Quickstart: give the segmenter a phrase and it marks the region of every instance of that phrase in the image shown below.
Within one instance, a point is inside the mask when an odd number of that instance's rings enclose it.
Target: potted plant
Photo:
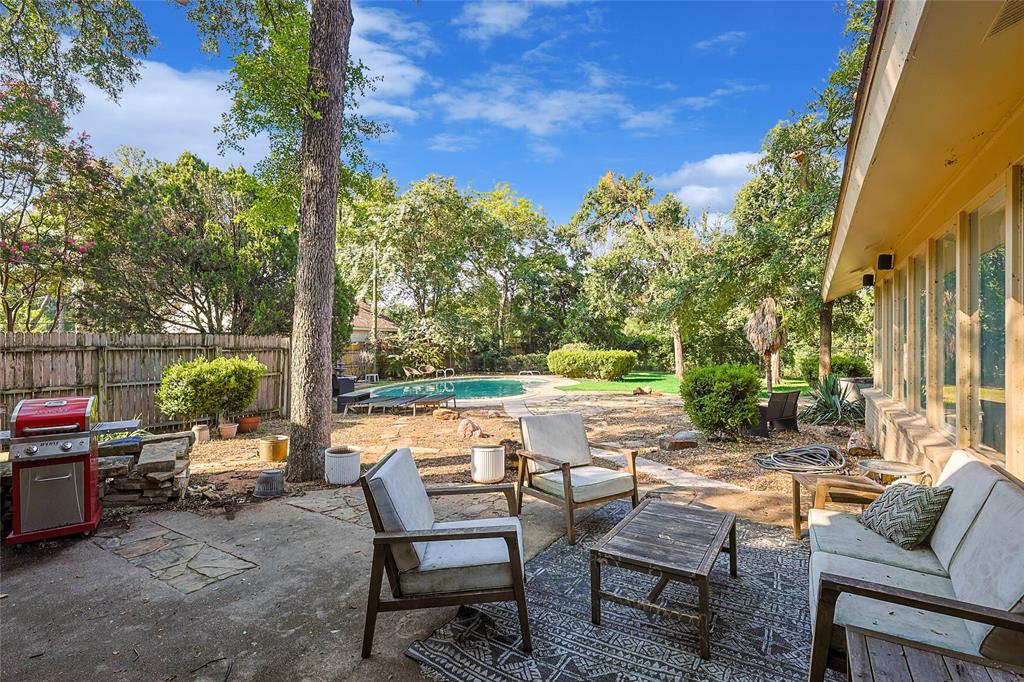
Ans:
[[[239,428],[239,423],[231,420],[249,409],[257,396],[260,381],[266,372],[266,366],[251,356],[245,359],[239,358],[217,358],[210,363],[217,376],[217,385],[219,401],[218,407],[221,418],[218,428],[222,437],[229,438],[235,436]],[[258,416],[255,422],[258,426]]]

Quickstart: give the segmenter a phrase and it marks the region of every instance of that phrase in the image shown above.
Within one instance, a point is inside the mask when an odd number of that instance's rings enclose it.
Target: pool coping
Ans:
[[[562,395],[562,391],[557,391],[557,387],[573,385],[580,382],[553,375],[484,374],[448,376],[448,380],[481,379],[508,379],[526,381],[543,382],[534,387],[528,387],[524,393],[512,396],[458,400],[458,406],[467,408],[497,406],[510,402],[533,400]],[[392,388],[412,384],[429,382],[435,379],[419,379],[419,380],[388,384],[380,388]]]

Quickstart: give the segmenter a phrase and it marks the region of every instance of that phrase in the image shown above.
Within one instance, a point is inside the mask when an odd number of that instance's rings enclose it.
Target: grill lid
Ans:
[[[94,395],[85,397],[69,397],[50,399],[27,399],[19,402],[11,416],[11,438],[33,437],[47,435],[56,436],[90,431],[96,420],[97,408]]]

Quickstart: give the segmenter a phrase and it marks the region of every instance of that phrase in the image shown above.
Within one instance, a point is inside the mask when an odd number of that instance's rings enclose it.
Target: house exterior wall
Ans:
[[[1024,107],[1022,103],[979,155],[1013,159],[1000,173],[980,179],[968,173],[974,162],[944,192],[940,203],[955,207],[944,219],[932,220],[933,230],[920,240],[901,238],[900,231],[911,226],[892,225],[898,245],[893,270],[876,272],[875,387],[865,392],[867,432],[886,458],[919,463],[935,476],[955,448],[967,449],[996,464],[1003,465],[1017,476],[1024,476],[1024,219],[1024,171]],[[984,166],[991,159],[973,159]]]

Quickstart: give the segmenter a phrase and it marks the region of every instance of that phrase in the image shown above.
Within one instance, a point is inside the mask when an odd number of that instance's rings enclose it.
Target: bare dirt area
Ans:
[[[392,448],[411,447],[426,484],[470,483],[470,448],[474,445],[505,445],[511,454],[521,443],[517,420],[508,416],[500,406],[457,410],[462,418],[471,419],[482,432],[478,437],[461,438],[458,434],[459,420],[438,420],[429,413],[412,416],[408,414],[335,415],[331,444],[360,446],[364,471]],[[851,429],[844,427],[820,427],[801,423],[799,432],[776,432],[768,439],[751,438],[740,442],[701,441],[698,448],[671,452],[660,450],[643,456],[682,470],[759,491],[789,492],[791,479],[785,474],[761,470],[750,458],[756,453],[777,451],[810,444],[829,444],[845,450]],[[693,428],[678,398],[667,396],[637,396],[576,393],[528,405],[532,413],[579,412],[584,415],[591,440],[638,447],[656,447],[661,436]],[[193,484],[213,484],[224,498],[246,497],[251,491],[259,471],[283,465],[259,460],[257,442],[261,435],[290,433],[287,420],[273,420],[262,423],[257,433],[195,445],[191,454]],[[515,457],[506,457],[506,481],[515,481]],[[288,485],[289,492],[324,487],[323,483]],[[651,476],[640,475],[645,482],[656,482]]]

